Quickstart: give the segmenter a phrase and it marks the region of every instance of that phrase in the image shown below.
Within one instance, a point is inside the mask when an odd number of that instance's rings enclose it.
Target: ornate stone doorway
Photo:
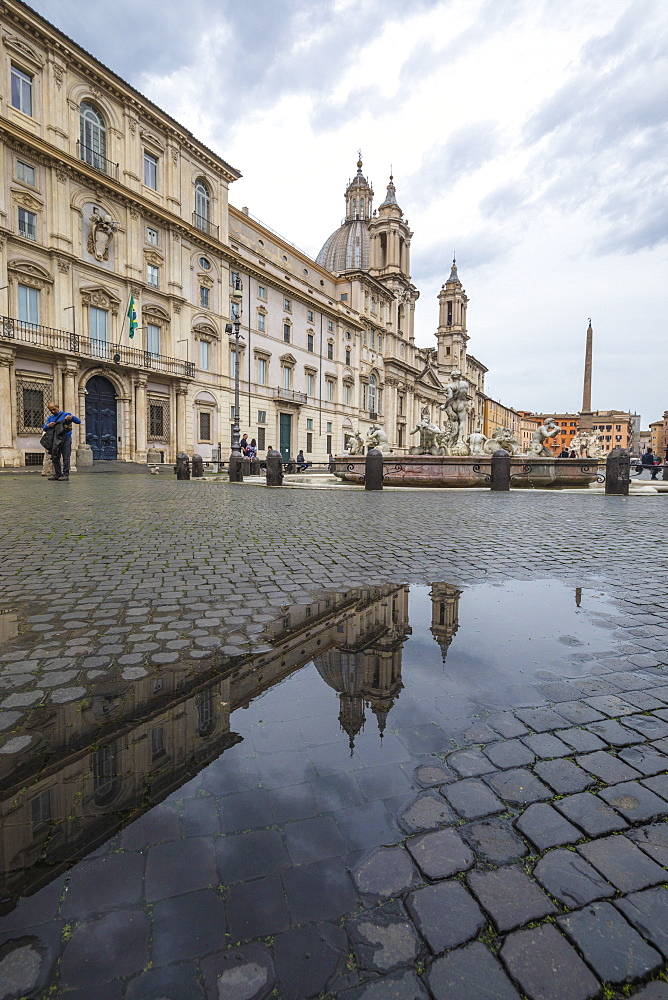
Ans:
[[[112,383],[100,374],[89,379],[86,385],[86,400],[85,404],[86,424],[86,441],[91,447],[94,460],[116,460],[118,451],[117,414],[116,394]]]

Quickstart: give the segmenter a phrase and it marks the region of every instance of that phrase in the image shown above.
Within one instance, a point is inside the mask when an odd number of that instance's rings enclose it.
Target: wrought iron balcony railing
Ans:
[[[119,164],[109,160],[98,151],[78,141],[77,144],[77,154],[80,159],[97,170],[118,181],[119,174]]]
[[[194,212],[193,215],[193,224],[197,229],[218,240],[219,238],[219,227],[211,222],[206,218]]]
[[[29,345],[35,348],[58,353],[70,353],[103,360],[127,367],[140,368],[180,377],[193,378],[195,374],[195,363],[165,356],[124,344],[116,344],[106,341],[87,338],[74,333],[25,322],[16,319],[12,317],[2,316],[0,320],[0,341],[7,341]]]
[[[297,403],[305,404],[308,398],[306,393],[298,392],[293,390],[282,388],[274,388],[274,395],[280,399]]]

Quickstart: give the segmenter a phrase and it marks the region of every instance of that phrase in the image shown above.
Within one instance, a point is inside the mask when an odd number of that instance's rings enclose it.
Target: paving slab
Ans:
[[[583,792],[568,796],[554,802],[554,807],[569,820],[580,828],[586,834],[591,837],[625,829],[629,826],[625,820],[598,797],[590,792]]]
[[[668,756],[661,753],[652,746],[646,744],[624,748],[619,751],[618,757],[644,775],[651,776],[668,770]]]
[[[654,740],[668,737],[668,722],[662,720],[652,715],[643,714],[630,716],[624,720],[624,724],[640,733],[645,739]]]
[[[643,779],[642,784],[664,799],[668,800],[668,775],[664,774],[659,774],[654,776]]]
[[[359,967],[373,972],[384,973],[393,971],[403,966],[409,966],[415,961],[420,951],[420,940],[402,904],[398,900],[365,912],[348,922],[347,929]]]
[[[597,793],[603,799],[630,822],[646,822],[668,814],[668,803],[642,784],[635,781],[629,781],[606,787]]]
[[[516,931],[508,936],[501,949],[500,956],[509,973],[530,1000],[588,1000],[599,995],[600,985],[574,949],[552,924],[548,924],[532,929]]]
[[[606,879],[622,892],[632,892],[661,883],[665,880],[666,872],[622,834],[603,838],[581,845],[577,849]]]
[[[617,910],[608,902],[591,903],[583,909],[559,918],[557,922],[581,953],[587,963],[603,981],[611,983],[627,983],[651,974],[663,965],[663,957],[656,949],[646,943]]]
[[[495,767],[482,751],[475,749],[459,750],[450,755],[447,759],[448,766],[454,770],[461,777],[472,777],[497,771]]]
[[[647,854],[659,864],[668,868],[668,823],[657,823],[627,831],[626,836],[633,841]]]
[[[571,748],[567,745],[554,734],[546,733],[540,733],[531,735],[522,738],[522,742],[538,757],[544,759],[563,757],[569,757],[572,753]]]
[[[505,738],[513,738],[521,736],[527,733],[527,727],[509,711],[492,716],[487,720],[489,726]]]
[[[613,754],[603,751],[598,751],[590,754],[580,755],[576,757],[577,764],[586,771],[594,775],[602,781],[608,783],[615,783],[641,777],[640,773]]]
[[[415,769],[414,775],[418,783],[424,787],[437,786],[456,780],[457,776],[448,768],[444,765],[437,765],[427,764],[422,765]]]
[[[589,724],[585,727],[590,731],[612,746],[629,746],[638,742],[636,731],[626,727],[620,723],[613,719],[607,719],[602,721]]]
[[[556,908],[538,885],[522,870],[513,866],[506,866],[493,871],[477,871],[469,873],[467,880],[469,886],[485,911],[489,914],[498,931],[503,932],[511,930],[528,922],[557,912]]]
[[[532,764],[535,759],[535,755],[519,738],[490,744],[483,748],[483,752],[496,767],[503,769]]]
[[[586,703],[603,715],[613,718],[621,716],[633,714],[636,710],[634,706],[615,695],[610,694],[596,697],[590,697],[586,699]]]
[[[434,961],[426,975],[429,988],[434,1000],[496,1000],[521,1000],[520,995],[512,984],[499,962],[483,944],[476,942],[452,951]]]
[[[517,860],[527,854],[528,848],[522,839],[516,835],[508,821],[497,817],[484,819],[458,828],[460,834],[473,849],[478,857],[493,864],[504,864]]]
[[[551,790],[529,771],[524,769],[513,769],[488,776],[487,781],[501,799],[514,805],[527,805],[534,802],[550,799],[553,794]]]
[[[575,725],[581,725],[589,722],[598,721],[604,718],[602,714],[585,701],[574,700],[559,703],[558,708],[559,714]]]
[[[475,900],[462,884],[456,881],[446,881],[438,884],[421,888],[410,894],[405,902],[418,930],[434,954],[440,954],[446,950],[459,946],[471,940],[483,929],[486,923],[486,918]]]
[[[656,981],[649,984],[633,994],[633,1000],[668,1000],[668,983],[661,981]]]
[[[534,767],[534,773],[558,794],[573,793],[583,791],[594,783],[594,779],[585,771],[569,760],[559,759],[539,761]]]
[[[455,830],[448,828],[443,830],[411,838],[407,842],[407,848],[423,874],[432,879],[446,878],[457,873],[464,871],[471,867],[475,859],[474,854]]]
[[[568,745],[572,749],[579,753],[591,752],[597,750],[606,748],[607,744],[596,735],[583,728],[578,728],[574,727],[569,729],[556,731],[555,735]]]
[[[361,894],[381,898],[389,898],[400,894],[416,885],[421,879],[409,853],[400,847],[380,848],[375,850],[356,865],[351,872],[354,883]]]
[[[214,997],[218,1000],[264,1000],[274,985],[275,977],[273,962],[268,948],[261,944],[248,944],[227,950],[215,953],[201,962],[208,997]]]
[[[428,791],[418,796],[404,812],[399,816],[399,825],[408,833],[415,833],[438,829],[449,824],[456,822],[457,816],[440,794]]]
[[[615,905],[642,936],[662,953],[664,958],[668,959],[668,890],[665,886],[661,886],[630,894],[623,898],[615,901]]]
[[[498,813],[505,811],[506,806],[494,793],[489,787],[480,780],[471,778],[462,780],[451,784],[441,789],[442,793],[460,816],[466,819],[474,819]]]
[[[552,847],[575,843],[583,837],[581,831],[550,805],[546,803],[536,803],[529,806],[515,822],[517,829],[526,836],[540,852]]]
[[[403,970],[384,976],[380,979],[366,983],[362,986],[337,994],[339,1000],[428,1000],[428,995],[425,987],[412,970]]]
[[[610,897],[615,894],[615,889],[591,866],[577,852],[563,849],[551,850],[541,858],[534,868],[534,877],[551,895],[569,908],[577,908],[593,901]]]
[[[515,710],[515,715],[531,729],[537,732],[543,732],[563,728],[568,720],[558,714],[550,709],[527,709],[521,708]]]

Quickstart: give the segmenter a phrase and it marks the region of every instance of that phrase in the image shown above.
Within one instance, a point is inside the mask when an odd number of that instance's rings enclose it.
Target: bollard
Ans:
[[[188,455],[185,453],[179,453],[176,458],[176,463],[174,469],[178,480],[190,480],[191,477],[190,472],[190,464]]]
[[[630,456],[628,451],[617,446],[609,453],[606,463],[605,493],[609,495],[620,495],[627,496],[629,492],[630,472]]]
[[[243,468],[242,453],[231,452],[228,462],[228,472],[229,482],[234,482],[238,483],[243,482]]]
[[[202,456],[198,455],[194,455],[192,461],[192,478],[202,478],[204,474],[204,464]]]
[[[662,480],[664,481],[668,481],[668,456],[667,454],[665,461],[664,459],[664,463],[662,475]]]
[[[509,491],[510,487],[510,453],[501,448],[492,453],[491,462],[490,490],[494,491]]]
[[[282,486],[283,478],[282,457],[280,452],[273,449],[267,452],[266,463],[266,486]]]
[[[365,490],[383,490],[383,456],[381,451],[376,448],[370,448],[367,453],[365,461]]]

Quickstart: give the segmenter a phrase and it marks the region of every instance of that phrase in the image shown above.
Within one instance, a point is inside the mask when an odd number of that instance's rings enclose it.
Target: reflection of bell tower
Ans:
[[[349,736],[349,746],[352,754],[354,747],[355,738],[364,728],[365,721],[364,706],[364,698],[360,695],[343,692],[339,695],[340,707],[339,718],[340,728]]]
[[[453,586],[445,583],[433,583],[430,595],[432,599],[432,622],[431,631],[441,650],[443,662],[445,662],[448,650],[454,636],[458,629],[458,618],[460,590]]]
[[[437,355],[439,370],[446,372],[457,370],[466,373],[466,346],[469,339],[466,326],[466,314],[468,299],[458,276],[456,262],[454,257],[450,275],[438,294],[439,308],[439,323],[436,335],[437,341]]]

